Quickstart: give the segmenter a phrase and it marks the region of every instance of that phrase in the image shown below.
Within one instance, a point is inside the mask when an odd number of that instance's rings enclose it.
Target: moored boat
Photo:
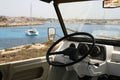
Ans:
[[[40,33],[34,28],[32,29],[30,29],[26,31],[26,34],[29,36],[36,36]]]

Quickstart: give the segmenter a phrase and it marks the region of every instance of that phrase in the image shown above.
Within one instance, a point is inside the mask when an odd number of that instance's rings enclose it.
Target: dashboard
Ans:
[[[91,47],[93,45],[91,43],[83,42],[76,42],[72,41],[74,42],[70,41],[66,41],[61,47],[62,49],[60,50],[63,50],[69,47],[73,47],[77,49],[78,51],[77,56],[84,56],[86,53],[87,55],[87,53]],[[95,44],[94,48],[93,49],[89,55],[88,55],[90,59],[96,60],[105,61],[107,57],[107,47],[104,45],[99,44]],[[76,55],[74,52],[72,55]],[[78,53],[79,53],[79,54],[78,55]]]
[[[105,61],[106,59],[106,51],[105,46],[100,45],[96,44],[98,45],[95,45],[93,50],[91,52],[89,56],[91,59],[95,59]],[[79,43],[77,48],[78,48],[80,55],[83,55],[88,52],[88,51],[91,47],[91,44],[87,43]]]
[[[86,75],[95,76],[103,74],[107,74],[112,75],[120,76],[120,72],[117,70],[120,70],[120,47],[109,45],[105,45],[96,43],[93,50],[91,52],[88,56],[89,57],[85,59],[81,62],[79,62],[71,67],[71,66],[66,67],[66,71],[67,69],[68,71],[74,69],[77,73],[79,75]],[[91,48],[92,44],[93,43],[86,42],[82,42],[68,41],[64,41],[64,42],[59,49],[61,51],[67,48],[72,47],[76,48],[79,52],[79,55],[77,56],[84,56],[88,51]],[[64,64],[72,62],[72,61],[69,57],[69,56],[58,55],[60,56],[56,56],[55,59],[56,61],[64,63]],[[75,54],[74,52],[73,55]],[[107,71],[109,72],[106,72]]]

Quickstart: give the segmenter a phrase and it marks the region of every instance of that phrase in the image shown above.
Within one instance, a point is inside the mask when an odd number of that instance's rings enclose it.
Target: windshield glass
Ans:
[[[76,32],[86,32],[90,33],[97,39],[102,39],[113,40],[120,39],[120,10],[119,6],[118,8],[103,8],[102,3],[103,5],[103,1],[86,1],[84,2],[65,3],[59,5],[59,6],[62,16],[64,20],[64,21],[67,31],[68,34]]]

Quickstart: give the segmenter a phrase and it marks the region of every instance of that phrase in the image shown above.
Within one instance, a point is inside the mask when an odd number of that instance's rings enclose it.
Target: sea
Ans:
[[[18,46],[23,45],[35,43],[40,43],[45,42],[49,40],[48,37],[48,28],[50,28],[54,27],[56,31],[56,34],[59,34],[58,38],[56,35],[56,39],[57,39],[63,36],[63,33],[60,27],[60,24],[58,23],[47,23],[45,24],[40,25],[28,26],[15,26],[11,27],[13,26],[9,27],[0,27],[0,50],[4,49]],[[30,36],[26,35],[26,31],[29,29],[32,29],[30,28],[35,28],[39,31],[39,35],[35,36]]]
[[[54,27],[56,31],[55,35],[56,33],[55,40],[56,40],[63,36],[63,33],[59,23],[57,22],[51,22],[47,23],[41,25],[27,26],[15,26],[11,27],[13,26],[9,27],[0,27],[0,50],[4,49],[18,46],[23,45],[35,43],[40,43],[45,42],[49,40],[48,37],[48,28],[53,27]],[[80,32],[81,31],[85,32],[86,31],[90,33],[92,33],[93,32],[93,35],[96,36],[102,32],[103,32],[104,35],[101,36],[105,36],[106,33],[106,36],[113,36],[115,35],[120,36],[120,29],[119,25],[106,25],[108,26],[100,25],[95,25],[87,24],[83,27],[80,23],[74,24],[76,23],[69,23],[65,26],[69,26],[66,28],[71,28],[75,30],[76,31],[78,31],[80,28]],[[32,28],[30,27],[35,28],[39,31],[39,35],[37,36],[30,36],[26,35],[26,31],[29,29],[30,29]],[[77,26],[80,26],[78,30],[78,27]],[[94,29],[94,32],[92,30]]]

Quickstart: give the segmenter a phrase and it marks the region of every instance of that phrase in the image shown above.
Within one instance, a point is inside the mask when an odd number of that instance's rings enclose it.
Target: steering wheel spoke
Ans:
[[[63,51],[60,51],[58,52],[52,52],[48,55],[55,55],[60,54],[58,55],[63,54]]]

